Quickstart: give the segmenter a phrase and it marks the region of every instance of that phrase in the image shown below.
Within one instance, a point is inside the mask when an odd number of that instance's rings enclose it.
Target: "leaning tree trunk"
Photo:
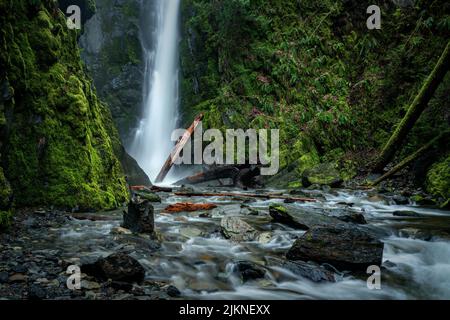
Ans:
[[[391,177],[398,172],[417,159],[425,154],[429,149],[435,145],[446,141],[450,133],[450,131],[445,131],[430,141],[411,155],[406,158],[398,164],[388,172],[370,184],[371,186],[375,186],[387,179]]]
[[[450,41],[449,41],[443,53],[432,72],[428,77],[426,81],[423,85],[420,91],[413,102],[410,106],[407,113],[402,120],[395,131],[392,135],[387,143],[384,147],[374,166],[373,165],[374,171],[382,171],[387,164],[388,164],[395,154],[401,144],[422,113],[449,69],[450,63]]]

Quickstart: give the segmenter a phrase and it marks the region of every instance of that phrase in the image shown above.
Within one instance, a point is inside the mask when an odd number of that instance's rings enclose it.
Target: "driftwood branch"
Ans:
[[[169,156],[162,168],[155,181],[155,183],[159,183],[163,181],[174,164],[179,158],[180,154],[184,147],[190,140],[190,138],[202,120],[204,115],[200,114],[196,118],[192,124],[178,142]]]

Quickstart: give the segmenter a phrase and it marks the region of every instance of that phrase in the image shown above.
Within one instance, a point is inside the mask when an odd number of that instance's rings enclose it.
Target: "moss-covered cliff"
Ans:
[[[1,83],[5,90],[1,106],[2,180],[3,172],[13,191],[15,204],[19,206],[48,205],[72,208],[93,209],[112,208],[124,202],[128,197],[126,184],[119,161],[113,151],[120,147],[108,108],[98,100],[91,82],[84,72],[77,43],[77,31],[67,29],[65,17],[58,8],[57,0],[0,0],[0,46]]]
[[[184,0],[183,5],[182,82],[182,111],[187,124],[197,112],[206,112],[206,125],[220,128],[229,127],[250,128],[279,128],[281,132],[281,164],[291,173],[285,176],[294,184],[299,185],[300,175],[307,167],[316,165],[318,161],[336,163],[345,178],[355,175],[355,167],[367,165],[371,157],[386,140],[441,54],[448,40],[450,4],[445,0],[427,1],[397,1],[386,0],[377,2],[382,12],[382,30],[367,30],[366,21],[369,16],[366,11],[371,1],[326,1],[204,0]],[[448,74],[431,103],[410,135],[402,156],[408,154],[449,126],[450,77]],[[421,160],[427,167],[438,158],[437,153]],[[423,172],[418,180],[424,179]]]

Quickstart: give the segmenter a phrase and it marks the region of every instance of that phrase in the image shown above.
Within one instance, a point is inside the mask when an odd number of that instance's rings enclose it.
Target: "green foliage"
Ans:
[[[426,183],[427,191],[438,198],[442,199],[442,206],[448,206],[450,198],[450,155],[448,155],[440,161],[434,164],[430,169],[427,175],[427,179]]]
[[[3,159],[5,172],[13,189],[17,205],[54,205],[67,208],[78,206],[82,209],[96,209],[113,208],[126,201],[128,194],[120,163],[114,154],[118,141],[111,137],[114,131],[108,109],[99,102],[89,80],[83,70],[76,41],[76,33],[66,27],[65,18],[51,1],[41,5],[36,15],[30,18],[26,18],[27,8],[26,1],[9,2],[10,9],[1,12],[2,46],[0,61],[6,72],[7,78],[14,91],[14,98],[4,106],[14,115],[13,120],[6,124],[8,128],[5,140]]]
[[[181,48],[182,82],[182,114],[188,124],[197,112],[205,112],[208,125],[218,128],[280,128],[283,168],[303,157],[309,157],[308,165],[333,157],[334,150],[341,149],[340,156],[333,158],[346,180],[356,174],[355,166],[368,163],[367,154],[384,143],[420,86],[435,64],[447,41],[447,23],[450,4],[442,0],[430,2],[420,1],[413,7],[400,8],[391,2],[383,2],[382,30],[367,30],[367,4],[351,1],[289,1],[185,0],[182,10],[184,36]],[[430,105],[430,109],[416,125],[404,154],[421,145],[448,125],[445,109],[448,104],[448,85],[443,84]],[[309,148],[300,152],[291,152],[297,141],[303,141],[306,137],[312,142]]]

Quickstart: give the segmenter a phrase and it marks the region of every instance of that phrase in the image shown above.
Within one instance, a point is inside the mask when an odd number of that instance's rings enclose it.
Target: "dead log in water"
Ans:
[[[155,178],[155,183],[163,182],[172,167],[176,162],[180,156],[181,152],[187,143],[189,142],[192,135],[202,120],[205,115],[201,114],[197,116],[192,124],[181,138],[177,143],[162,168],[156,179]]]
[[[277,199],[288,200],[294,202],[316,202],[316,199],[308,198],[295,197],[287,196],[279,194],[265,194],[243,193],[214,193],[192,192],[175,192],[174,194],[178,196],[191,197],[235,197],[252,198],[273,199]]]

